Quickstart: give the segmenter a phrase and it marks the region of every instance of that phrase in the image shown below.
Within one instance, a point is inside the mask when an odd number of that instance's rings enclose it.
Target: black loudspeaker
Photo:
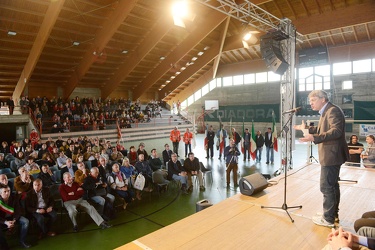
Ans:
[[[241,194],[250,196],[259,192],[267,188],[268,184],[267,180],[265,178],[262,174],[258,173],[254,173],[254,174],[244,177],[240,178],[239,185]]]
[[[275,40],[275,39],[272,34],[267,34],[263,36],[262,36],[260,40],[260,50],[263,58],[268,68],[270,68],[274,73],[282,75],[285,73],[289,66],[289,65],[283,57],[282,54],[281,45],[280,40]]]

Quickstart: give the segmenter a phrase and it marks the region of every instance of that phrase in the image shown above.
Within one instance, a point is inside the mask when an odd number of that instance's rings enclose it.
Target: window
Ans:
[[[320,66],[303,68],[298,69],[298,83],[299,91],[308,91],[317,90],[330,89],[330,65],[324,65]]]
[[[342,84],[342,88],[343,90],[348,89],[352,89],[353,88],[352,85],[352,81],[350,80],[346,81],[343,81]]]
[[[206,95],[209,91],[209,84],[205,84],[207,85],[203,86],[201,90],[202,90],[202,96]]]
[[[225,77],[221,78],[223,79],[223,87],[230,86],[234,85],[233,84],[233,78],[231,77]]]
[[[267,72],[263,72],[259,73],[256,73],[256,83],[266,83],[267,81]]]
[[[268,74],[268,82],[279,81],[280,81],[281,77],[281,75],[277,74],[273,73],[275,72],[269,71]]]
[[[216,79],[212,79],[214,80],[210,81],[209,86],[210,91],[211,91],[216,88]]]
[[[245,75],[244,76],[244,84],[255,84],[255,74],[247,74]]]
[[[358,73],[371,72],[371,59],[369,59],[365,60],[353,61],[353,73]]]
[[[194,93],[194,100],[196,101],[200,99],[201,97],[201,89],[200,89]]]
[[[194,95],[191,95],[187,100],[187,105],[189,106],[193,104],[194,102]]]
[[[352,72],[351,65],[352,67],[351,62],[346,62],[342,63],[334,63],[333,66],[333,75],[340,75],[351,74]]]
[[[233,85],[243,85],[244,82],[243,75],[236,75],[238,76],[234,76],[233,79]]]

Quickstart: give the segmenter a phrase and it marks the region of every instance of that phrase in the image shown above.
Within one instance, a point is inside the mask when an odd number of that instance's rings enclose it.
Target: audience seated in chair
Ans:
[[[0,199],[1,203],[0,204],[4,209],[0,209],[0,219],[1,231],[3,228],[7,229],[10,233],[14,232],[15,224],[19,224],[21,228],[20,233],[20,243],[23,248],[29,248],[32,246],[25,242],[28,231],[29,225],[29,220],[21,215],[22,211],[19,200],[17,197],[17,195],[12,193],[9,187],[4,185],[0,184]],[[10,249],[5,238],[0,235],[1,243],[1,249]]]
[[[27,212],[31,214],[36,220],[38,225],[41,230],[39,237],[40,239],[46,236],[54,236],[57,234],[51,230],[53,225],[57,218],[57,212],[53,209],[54,205],[54,200],[50,193],[49,188],[43,186],[42,179],[36,179],[33,183],[33,189],[28,192],[26,200],[26,206]],[[46,224],[46,218],[49,221]]]
[[[108,177],[108,184],[113,192],[120,196],[124,201],[123,208],[124,209],[126,209],[127,205],[135,198],[134,192],[131,188],[131,185],[129,185],[129,182],[125,175],[125,174],[120,171],[120,168],[118,163],[114,163],[112,167],[112,171]]]
[[[180,161],[177,160],[177,154],[175,153],[173,153],[171,157],[172,159],[167,163],[168,167],[168,179],[178,181],[182,184],[181,189],[184,194],[188,194],[188,178],[187,173],[183,168]]]
[[[189,190],[191,191],[193,187],[192,182],[192,176],[197,176],[199,182],[200,190],[200,191],[204,191],[205,189],[203,182],[203,177],[202,173],[200,169],[200,166],[199,159],[193,155],[195,154],[191,152],[191,153],[188,154],[188,158],[184,160],[184,169],[186,170],[188,177],[188,182]]]
[[[70,218],[73,224],[73,231],[78,233],[78,227],[76,217],[78,212],[76,207],[78,206],[90,215],[94,222],[103,229],[111,227],[99,214],[94,207],[90,205],[87,201],[83,199],[84,191],[77,183],[73,181],[73,178],[69,172],[65,172],[63,176],[64,183],[60,185],[59,189],[61,197],[63,201],[64,206],[67,210]]]

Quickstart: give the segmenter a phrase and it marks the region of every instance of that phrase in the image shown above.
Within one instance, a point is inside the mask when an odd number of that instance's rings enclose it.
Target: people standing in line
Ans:
[[[181,139],[180,131],[179,131],[177,126],[175,126],[173,130],[170,133],[170,139],[173,144],[173,152],[177,154],[178,158],[179,156],[178,151],[179,147],[179,143]]]
[[[361,156],[363,163],[365,168],[375,168],[375,139],[374,135],[368,135],[366,136],[367,148]]]
[[[272,165],[274,162],[274,157],[273,142],[272,133],[272,129],[269,127],[265,133],[264,142],[265,142],[266,150],[266,157],[267,159],[266,164],[269,164],[271,162]]]
[[[321,165],[320,182],[320,190],[323,194],[323,214],[315,216],[312,219],[315,224],[328,227],[333,227],[335,220],[338,220],[338,215],[340,199],[339,176],[341,166],[349,157],[349,152],[345,137],[345,119],[343,111],[337,106],[331,103],[326,92],[321,90],[313,90],[308,96],[312,110],[319,111],[320,115],[321,115],[318,126],[309,126],[309,134],[305,133],[303,138],[299,138],[301,142],[313,142],[318,145],[319,160]],[[295,125],[294,128],[300,130],[305,129],[305,123],[303,120],[301,125]]]
[[[261,132],[262,131],[257,131],[257,134],[255,139],[256,147],[256,162],[258,163],[262,162],[261,161],[262,152],[264,143],[264,138]]]
[[[219,158],[217,159],[221,160],[221,157],[226,146],[227,131],[224,129],[224,125],[222,123],[221,126],[218,131],[217,130],[216,136],[218,139],[218,148],[217,148],[219,151]]]
[[[206,158],[208,159],[209,157],[213,158],[214,154],[214,149],[213,151],[215,137],[215,133],[213,129],[213,126],[210,126],[206,136],[207,140],[207,146],[206,150],[207,154]]]
[[[244,158],[243,156],[244,161],[246,161],[246,157],[250,162],[250,147],[251,133],[250,135],[249,131],[247,127],[245,130],[243,141],[244,154]]]
[[[185,144],[185,158],[187,158],[189,152],[190,154],[191,152],[191,143],[193,138],[193,134],[189,131],[189,128],[186,128],[186,130],[183,136],[183,140]]]
[[[237,181],[238,161],[238,156],[240,155],[240,151],[239,150],[235,144],[235,141],[232,139],[230,139],[229,144],[225,149],[224,151],[224,155],[226,158],[226,177],[227,187],[229,187],[230,183],[230,173],[232,172],[234,186],[237,187],[238,185]]]
[[[362,152],[364,151],[363,144],[359,143],[358,138],[356,135],[352,135],[350,138],[348,145],[350,157],[349,161],[345,164],[351,166],[360,167],[361,157]]]

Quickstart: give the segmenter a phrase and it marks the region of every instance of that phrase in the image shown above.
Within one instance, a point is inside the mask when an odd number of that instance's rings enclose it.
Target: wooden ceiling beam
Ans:
[[[189,36],[167,56],[165,60],[148,75],[143,82],[136,87],[133,92],[133,98],[136,99],[140,97],[144,93],[156,82],[166,73],[171,69],[171,64],[173,65],[181,60],[190,51],[195,47],[208,35],[228,17],[224,14],[214,10],[209,10],[205,17],[210,17],[205,20],[204,25],[199,25],[199,27],[195,27],[195,30],[191,32]],[[207,53],[206,51],[203,55]]]
[[[230,20],[230,19],[229,15],[226,19],[226,21],[221,33],[220,37],[221,42],[220,49],[218,56],[215,58],[213,68],[213,78],[215,78],[216,77],[217,69],[219,65],[221,57],[222,51],[224,44],[228,29]]]
[[[172,81],[165,87],[161,90],[162,94],[158,96],[163,96],[167,95],[171,92],[172,92],[176,89],[186,81],[193,75],[205,66],[210,62],[218,55],[220,50],[221,42],[219,41],[208,49],[205,53],[196,60],[193,65],[191,65],[181,72],[181,74],[177,75],[176,78]],[[212,81],[212,76],[211,79]]]
[[[65,0],[58,1],[51,1],[43,20],[33,45],[30,51],[30,53],[27,59],[20,77],[15,88],[13,95],[13,100],[17,100],[21,98],[20,97],[25,87],[29,80],[36,65],[45,45],[62,8],[64,4]]]
[[[298,32],[304,35],[345,27],[351,26],[363,23],[372,22],[374,21],[375,5],[375,1],[371,1],[366,3],[362,4],[355,5],[345,8],[335,10],[331,12],[326,12],[318,15],[314,15],[307,17],[301,18],[293,21],[293,23],[296,28]]]
[[[134,0],[130,1],[120,1],[116,7],[108,20],[104,23],[102,28],[98,31],[92,44],[91,44],[89,49],[87,49],[80,63],[76,68],[74,72],[69,79],[66,86],[64,90],[64,97],[68,98],[95,61],[96,59],[104,49],[107,44],[116,32],[135,5],[138,0]]]
[[[125,63],[121,64],[111,77],[109,81],[105,83],[105,85],[102,89],[102,98],[104,99],[108,97],[121,83],[134,69],[143,59],[158,43],[168,32],[172,27],[171,17],[167,16],[163,16],[155,25],[153,29],[145,36],[142,43],[138,46],[136,50],[131,52],[127,58]]]

